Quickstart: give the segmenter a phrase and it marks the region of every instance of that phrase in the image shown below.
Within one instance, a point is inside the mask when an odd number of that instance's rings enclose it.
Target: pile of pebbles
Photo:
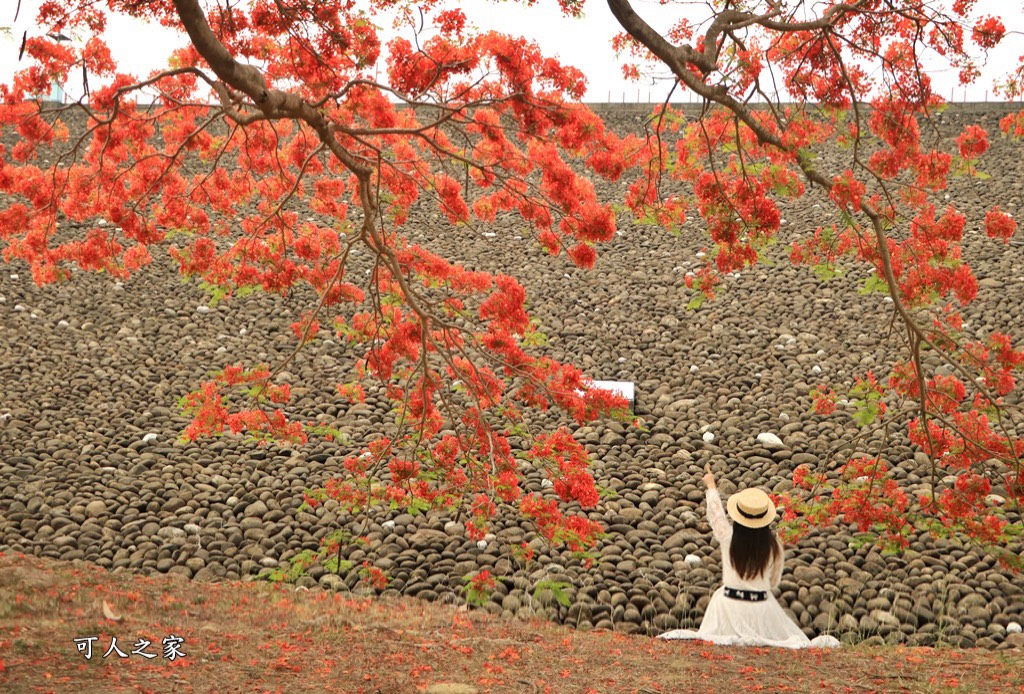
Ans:
[[[569,426],[592,454],[598,484],[609,492],[589,515],[607,528],[589,569],[581,557],[543,545],[531,524],[503,512],[484,541],[470,541],[459,517],[386,512],[352,518],[332,503],[301,511],[303,492],[342,472],[341,461],[394,421],[381,390],[370,387],[366,403],[349,407],[337,399],[333,384],[350,380],[356,353],[336,340],[318,340],[280,378],[298,385],[292,414],[344,429],[350,441],[260,448],[238,436],[179,443],[185,422],[174,403],[224,363],[283,360],[294,346],[289,326],[306,307],[306,297],[254,296],[213,305],[194,282],[183,286],[172,261],[157,251],[155,265],[124,283],[78,272],[72,282],[38,289],[23,266],[0,266],[0,549],[68,560],[87,560],[116,571],[175,573],[197,581],[244,578],[287,567],[290,559],[340,527],[366,540],[343,548],[343,557],[358,566],[366,560],[389,574],[389,592],[445,601],[461,601],[465,575],[487,568],[499,581],[485,609],[508,616],[541,616],[573,626],[650,634],[698,624],[711,592],[720,584],[720,555],[704,518],[702,470],[710,462],[725,494],[750,484],[783,492],[796,466],[807,463],[833,471],[852,456],[883,452],[908,492],[927,489],[931,465],[906,437],[904,423],[913,413],[894,402],[889,433],[857,427],[847,406],[828,418],[812,414],[810,390],[821,383],[844,393],[868,369],[884,376],[899,352],[898,336],[888,334],[892,307],[881,295],[857,293],[867,274],[855,267],[827,283],[785,259],[787,242],[827,219],[828,203],[812,195],[787,207],[775,261],[728,277],[716,301],[689,312],[685,275],[699,268],[707,241],[696,218],[686,223],[679,237],[623,219],[615,239],[601,248],[595,269],[586,272],[543,253],[516,218],[504,217],[488,228],[449,228],[433,208],[415,209],[407,230],[412,239],[475,269],[508,272],[525,282],[530,309],[549,339],[543,352],[579,365],[597,379],[635,381],[644,431],[610,421],[576,427],[557,413],[531,413],[533,427]],[[1024,646],[1024,577],[1009,573],[979,550],[917,534],[904,554],[886,557],[870,545],[854,547],[855,529],[837,524],[815,532],[788,550],[778,599],[808,634],[833,633],[848,641],[1004,648]],[[967,308],[968,334],[1003,329],[1020,341],[1021,303],[1001,300],[1024,289],[1024,249],[985,238],[981,219],[993,203],[1017,215],[1024,192],[1024,167],[1016,144],[996,138],[982,163],[991,180],[955,179],[949,193],[970,220],[965,252],[982,284],[977,301]],[[339,577],[316,566],[298,581],[302,586],[360,590],[358,572]],[[945,112],[944,136],[953,138],[967,121],[979,121],[992,132],[1001,112],[962,114]],[[622,132],[641,126],[636,112],[610,109],[606,120]],[[525,541],[535,548],[535,561],[523,567],[508,550]],[[526,470],[526,490],[554,494],[538,471]],[[623,194],[626,182],[598,186],[610,200]]]

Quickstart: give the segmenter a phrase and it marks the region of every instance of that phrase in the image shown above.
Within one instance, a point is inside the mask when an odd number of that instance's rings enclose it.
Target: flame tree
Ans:
[[[26,263],[38,284],[68,280],[72,266],[124,277],[151,263],[150,249],[173,233],[187,242],[168,246],[182,273],[229,294],[310,290],[316,298],[293,326],[297,353],[324,329],[360,347],[359,375],[383,383],[399,414],[394,430],[345,462],[346,474],[308,496],[311,505],[329,497],[356,509],[378,504],[466,508],[470,535],[481,536],[500,504],[513,504],[548,538],[581,550],[591,545],[601,526],[536,494],[524,494],[509,440],[528,408],[560,407],[578,422],[624,414],[625,400],[594,388],[577,368],[530,352],[532,331],[522,286],[514,277],[468,270],[411,242],[403,232],[413,205],[435,205],[450,224],[493,222],[497,214],[517,214],[547,251],[589,268],[599,245],[615,233],[614,203],[623,203],[640,219],[675,227],[694,211],[703,219],[716,253],[691,281],[697,300],[713,297],[721,274],[751,266],[780,229],[779,202],[818,187],[835,207],[838,223],[809,231],[793,245],[792,261],[827,268],[844,261],[868,264],[871,288],[888,293],[905,339],[905,356],[881,382],[868,373],[858,384],[866,422],[883,414],[889,390],[920,403],[908,435],[933,460],[933,492],[912,500],[898,487],[882,457],[851,460],[834,490],[820,469],[797,468],[796,491],[783,500],[795,528],[840,515],[900,546],[915,521],[998,548],[1017,530],[988,499],[993,479],[1004,486],[1017,512],[1024,493],[1019,411],[1005,403],[1024,358],[1010,334],[995,332],[980,341],[964,335],[959,310],[976,295],[977,281],[960,254],[966,215],[937,201],[952,174],[980,175],[975,165],[988,147],[988,133],[974,124],[963,129],[952,152],[922,134],[922,123],[941,107],[922,58],[930,50],[957,69],[966,83],[980,78],[980,57],[1007,34],[999,18],[978,16],[973,1],[865,0],[843,3],[789,1],[680,3],[680,21],[655,29],[624,0],[591,1],[590,11],[610,11],[624,30],[613,47],[628,56],[627,75],[667,68],[679,94],[688,89],[708,107],[694,120],[665,105],[655,111],[645,134],[619,137],[579,101],[585,89],[582,72],[545,57],[530,39],[471,29],[464,11],[446,2],[261,0],[234,4],[193,0],[106,0],[102,2],[42,2],[37,21],[47,32],[24,40],[26,66],[0,92],[0,125],[17,131],[17,145],[0,151],[0,231],[6,261]],[[291,388],[273,381],[284,365],[231,364],[187,396],[188,437],[243,431],[261,439],[302,441],[323,431],[284,415]],[[165,69],[144,77],[120,73],[102,36],[111,13],[157,21],[188,36]],[[586,452],[564,428],[532,437],[528,457],[547,470],[559,499],[591,508],[598,500]],[[77,75],[94,83],[87,97],[67,105],[42,104],[35,96]],[[373,18],[382,11],[420,30],[383,45]],[[1011,216],[995,207],[981,220],[989,236],[1008,242],[1017,227]],[[599,200],[590,177],[630,181],[625,201]],[[834,142],[845,148],[845,167],[825,171],[813,156]],[[355,277],[351,259],[357,247],[373,257],[370,275]],[[937,353],[953,372],[928,372],[921,350]],[[1005,134],[1024,135],[1024,113],[1003,120]],[[1024,85],[1020,69],[1001,86],[1012,99]],[[361,399],[361,382],[338,384],[339,397]],[[250,395],[243,410],[224,404],[232,389]],[[559,0],[560,12],[578,16],[583,0]],[[824,414],[834,408],[831,391],[823,390],[816,406]],[[86,37],[78,47],[54,39],[63,31]],[[955,472],[956,483],[940,489],[939,470]],[[83,231],[72,238],[57,224],[74,220]],[[85,128],[64,125],[70,117],[85,118]],[[1006,564],[1020,559],[1001,549]]]

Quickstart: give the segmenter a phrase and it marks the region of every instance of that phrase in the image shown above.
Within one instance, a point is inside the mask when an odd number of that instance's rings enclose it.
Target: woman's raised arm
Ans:
[[[709,465],[706,465],[703,480],[708,488],[706,494],[708,519],[715,537],[721,544],[730,536],[731,526],[723,507],[721,498],[717,490],[715,479]]]

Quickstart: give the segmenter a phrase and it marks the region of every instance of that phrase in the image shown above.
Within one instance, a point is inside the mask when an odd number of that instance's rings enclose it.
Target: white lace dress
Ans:
[[[732,534],[732,525],[723,507],[721,498],[716,489],[707,491],[707,514],[715,537],[721,545],[724,585],[716,590],[711,598],[698,631],[679,629],[660,634],[661,639],[699,639],[721,645],[766,646],[798,648],[832,647],[840,645],[832,636],[820,636],[811,641],[787,615],[772,593],[772,589],[778,586],[782,574],[783,564],[781,554],[778,560],[773,559],[765,572],[751,580],[741,579],[731,564],[729,551]],[[764,591],[769,595],[765,601],[753,602],[725,597],[725,586],[741,590]]]

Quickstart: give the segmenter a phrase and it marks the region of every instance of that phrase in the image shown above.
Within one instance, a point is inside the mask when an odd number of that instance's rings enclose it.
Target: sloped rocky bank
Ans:
[[[319,340],[282,376],[299,385],[294,412],[344,429],[352,444],[315,442],[301,448],[257,447],[236,437],[176,444],[184,423],[176,400],[225,363],[284,359],[293,347],[290,325],[305,307],[300,297],[253,296],[209,306],[197,283],[183,284],[171,259],[156,251],[154,265],[124,283],[80,273],[69,283],[37,288],[22,265],[0,267],[0,550],[95,562],[115,570],[178,573],[199,581],[251,576],[278,566],[340,526],[368,539],[343,551],[350,562],[368,561],[389,573],[391,590],[428,599],[460,600],[464,575],[486,567],[501,580],[486,609],[510,615],[539,614],[571,625],[651,633],[698,624],[709,594],[720,582],[719,556],[703,516],[702,467],[710,462],[725,494],[742,485],[784,490],[797,464],[822,462],[832,471],[852,455],[873,454],[883,445],[883,430],[865,432],[854,424],[849,409],[827,418],[811,414],[810,389],[824,383],[843,393],[866,370],[885,375],[901,344],[889,328],[891,309],[880,294],[861,295],[864,271],[855,267],[828,282],[787,260],[789,239],[830,219],[827,205],[813,194],[784,209],[785,225],[767,263],[728,278],[717,300],[690,312],[684,274],[697,266],[707,241],[695,219],[678,236],[622,218],[616,239],[600,248],[596,268],[587,272],[543,253],[516,218],[501,219],[490,228],[448,228],[432,208],[415,211],[408,226],[412,239],[476,269],[509,272],[526,284],[531,311],[550,340],[542,350],[583,367],[596,378],[634,381],[645,432],[607,421],[573,429],[593,454],[598,484],[612,490],[590,514],[608,528],[589,570],[568,553],[544,548],[528,523],[503,515],[484,544],[470,541],[455,518],[388,513],[353,519],[328,506],[300,512],[303,491],[340,472],[342,458],[393,420],[381,391],[370,388],[365,405],[340,404],[333,384],[348,380],[355,353],[335,340]],[[852,527],[833,525],[789,548],[779,598],[811,636],[828,631],[848,640],[996,647],[1024,646],[1024,577],[1007,573],[978,550],[917,535],[904,555],[886,557],[869,545],[854,547]],[[985,209],[996,203],[1019,216],[1024,195],[1022,146],[995,136],[1002,111],[947,111],[939,128],[949,139],[974,120],[993,132],[993,147],[981,162],[991,180],[955,179],[949,193],[969,219],[965,254],[981,281],[979,297],[966,311],[970,332],[1004,329],[1021,341],[1024,247],[987,239],[980,225]],[[905,437],[906,412],[895,408],[883,452],[908,490],[923,489],[931,467]],[[339,577],[315,568],[300,585],[351,589],[359,576]],[[641,128],[641,110],[611,107],[606,120],[620,130]],[[521,571],[509,557],[508,546],[524,541],[536,545],[537,561]],[[535,413],[530,422],[546,428],[565,423],[557,413]],[[527,472],[527,490],[551,493],[537,472]],[[624,194],[626,183],[599,185],[609,199]],[[844,154],[835,151],[821,158],[826,165]]]

